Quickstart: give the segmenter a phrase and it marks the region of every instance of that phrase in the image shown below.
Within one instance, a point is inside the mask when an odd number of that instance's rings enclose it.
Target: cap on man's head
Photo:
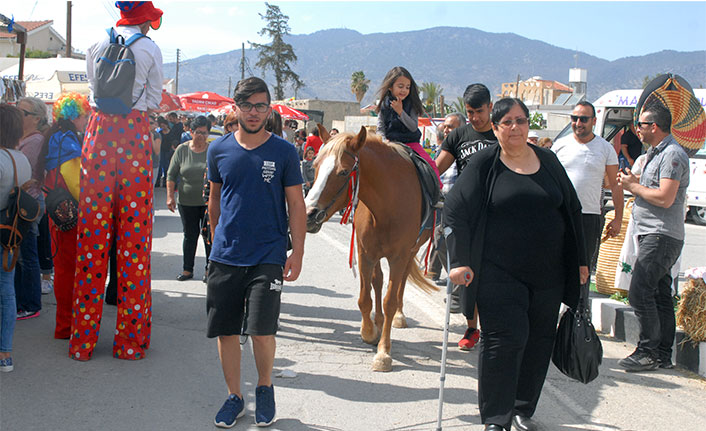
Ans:
[[[161,25],[163,11],[157,8],[155,8],[151,1],[143,1],[139,2],[135,1],[116,1],[115,6],[120,9],[121,19],[117,21],[116,26],[120,26],[139,25],[149,21],[152,29],[157,30]]]
[[[530,130],[528,133],[528,138],[539,138],[539,136],[537,132],[533,130]]]

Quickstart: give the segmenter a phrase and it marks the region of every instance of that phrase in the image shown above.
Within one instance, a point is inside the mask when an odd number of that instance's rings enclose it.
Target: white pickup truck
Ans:
[[[597,121],[593,132],[610,141],[633,120],[633,111],[643,90],[629,89],[631,90],[616,90],[606,93],[593,103],[596,109]],[[694,223],[706,225],[706,148],[702,146],[701,150],[690,158],[690,183],[687,189],[687,204],[689,208],[689,216]],[[706,89],[695,89],[694,93],[706,111]],[[573,132],[569,123],[557,136],[555,140]]]

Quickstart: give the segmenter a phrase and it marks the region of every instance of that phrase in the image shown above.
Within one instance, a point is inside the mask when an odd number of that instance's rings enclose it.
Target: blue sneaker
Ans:
[[[4,359],[0,359],[0,372],[9,372],[13,371],[14,367],[13,365],[12,358],[8,357]]]
[[[258,427],[265,427],[271,425],[275,420],[275,402],[273,386],[256,386],[256,401],[255,422]]]
[[[234,394],[230,394],[216,416],[214,422],[215,426],[222,428],[232,428],[236,423],[236,419],[242,417],[244,414],[244,404],[243,399]]]

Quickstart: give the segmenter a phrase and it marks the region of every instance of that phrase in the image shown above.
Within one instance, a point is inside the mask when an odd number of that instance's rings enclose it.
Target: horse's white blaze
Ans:
[[[307,209],[316,207],[329,177],[335,168],[335,155],[329,155],[320,165],[317,177],[305,200],[305,204]]]

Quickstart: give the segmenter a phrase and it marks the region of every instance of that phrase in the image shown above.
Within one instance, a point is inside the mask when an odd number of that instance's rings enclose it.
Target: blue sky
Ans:
[[[471,27],[494,33],[513,33],[561,47],[580,51],[609,60],[630,56],[636,56],[667,49],[686,51],[706,50],[706,2],[611,2],[607,1],[585,2],[562,1],[544,2],[404,2],[271,1],[290,17],[289,23],[292,34],[306,34],[329,28],[346,28],[365,33],[410,31],[439,26]],[[265,11],[264,2],[190,1],[167,0],[153,2],[165,12],[162,28],[149,34],[163,50],[165,62],[174,61],[176,49],[180,47],[186,59],[229,51],[240,47],[242,42],[263,42],[257,31],[265,25],[258,14]],[[84,52],[119,16],[112,0],[73,0],[73,46]],[[54,27],[64,36],[66,29],[66,2],[58,0],[3,1],[0,12],[19,20],[54,19]]]

